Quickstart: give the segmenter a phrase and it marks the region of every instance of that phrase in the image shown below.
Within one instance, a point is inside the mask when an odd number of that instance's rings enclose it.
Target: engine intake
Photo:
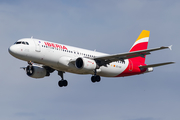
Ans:
[[[44,78],[47,74],[47,72],[45,68],[40,66],[32,65],[28,65],[26,68],[26,73],[29,77],[36,78]]]
[[[75,64],[76,68],[86,70],[93,70],[97,68],[97,65],[95,61],[87,58],[83,58],[79,57],[81,58],[77,58]]]

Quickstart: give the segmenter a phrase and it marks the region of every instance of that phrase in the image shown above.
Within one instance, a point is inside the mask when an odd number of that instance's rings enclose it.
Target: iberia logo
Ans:
[[[94,62],[88,61],[89,63],[94,64]]]
[[[66,46],[61,45],[52,43],[46,42],[44,42],[46,46],[52,47],[56,48],[65,49],[67,50]]]

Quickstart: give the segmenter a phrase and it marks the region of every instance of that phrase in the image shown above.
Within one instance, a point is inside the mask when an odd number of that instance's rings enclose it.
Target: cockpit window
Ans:
[[[22,41],[19,41],[14,43],[15,44],[20,44],[29,45],[29,43],[27,42]]]
[[[17,42],[14,44],[21,44],[21,42]]]

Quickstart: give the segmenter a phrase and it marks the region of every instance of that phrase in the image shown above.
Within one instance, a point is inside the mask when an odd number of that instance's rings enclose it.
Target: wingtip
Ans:
[[[170,44],[169,49],[172,50],[172,45],[171,46]]]
[[[175,64],[174,60],[173,62],[168,62],[165,64]]]

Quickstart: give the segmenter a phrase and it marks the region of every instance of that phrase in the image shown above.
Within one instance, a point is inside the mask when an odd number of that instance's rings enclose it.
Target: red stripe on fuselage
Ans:
[[[141,64],[138,62],[134,62],[132,61],[131,63],[129,59],[129,63],[126,69],[120,74],[115,77],[119,77],[130,76],[132,75],[141,74],[145,72],[146,70],[146,68],[142,69],[139,68],[140,65],[144,65],[146,64]]]
[[[140,56],[138,57],[128,59],[129,63],[127,67],[122,73],[115,77],[131,76],[132,75],[141,74],[145,72],[146,71],[145,67],[144,69],[140,69],[139,66],[144,65],[145,65],[145,57],[147,56],[141,57]],[[130,51],[129,52],[137,51],[142,50],[146,50],[148,45],[148,42],[141,42],[143,43],[139,43],[132,47]]]

